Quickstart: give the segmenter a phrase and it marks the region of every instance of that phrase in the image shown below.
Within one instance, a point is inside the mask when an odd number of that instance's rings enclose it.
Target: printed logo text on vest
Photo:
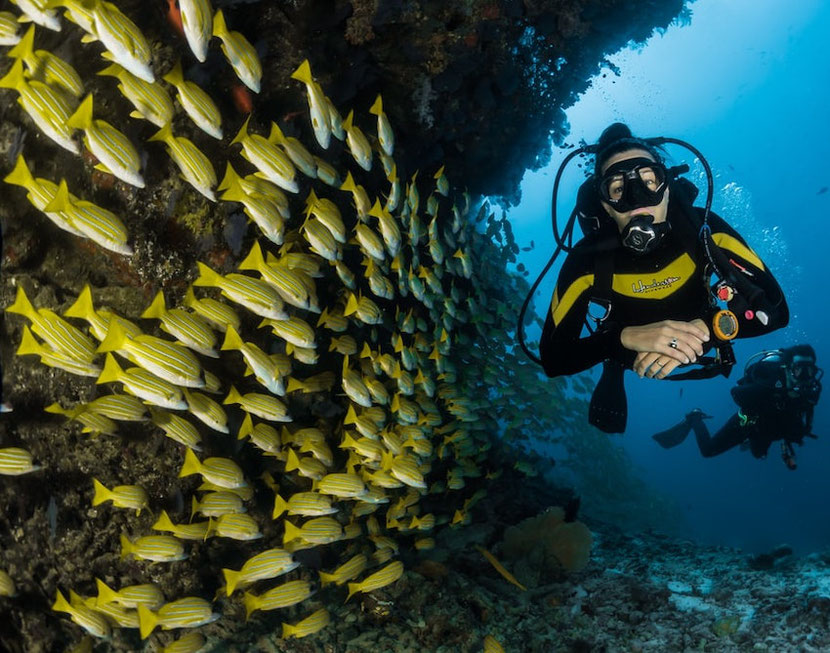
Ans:
[[[651,283],[647,284],[643,284],[642,280],[640,280],[636,283],[632,283],[632,291],[638,294],[650,292],[664,288],[669,287],[677,281],[680,280],[680,276],[671,276],[661,280],[653,279]]]

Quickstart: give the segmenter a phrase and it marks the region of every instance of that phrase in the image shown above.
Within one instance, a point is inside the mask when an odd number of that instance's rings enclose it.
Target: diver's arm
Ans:
[[[709,221],[712,232],[712,239],[723,255],[718,263],[724,274],[729,274],[738,294],[729,304],[729,308],[737,315],[739,322],[738,338],[758,336],[786,326],[789,320],[789,311],[783,291],[769,269],[738,233],[721,218],[714,214],[710,213]],[[760,318],[747,319],[745,315],[746,301],[754,312],[762,311],[767,317],[766,325]]]
[[[593,275],[580,275],[569,257],[563,266],[545,323],[540,344],[540,353],[545,373],[550,377],[574,374],[590,368],[602,361],[611,358],[622,360],[630,367],[631,361],[624,361],[625,352],[620,341],[621,326],[607,323],[603,328],[585,337],[581,337],[587,313]]]

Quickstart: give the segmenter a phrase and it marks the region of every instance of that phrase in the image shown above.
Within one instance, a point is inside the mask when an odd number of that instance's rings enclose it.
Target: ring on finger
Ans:
[[[677,338],[672,338],[669,343],[669,346],[673,349],[677,349],[678,345],[678,341]]]

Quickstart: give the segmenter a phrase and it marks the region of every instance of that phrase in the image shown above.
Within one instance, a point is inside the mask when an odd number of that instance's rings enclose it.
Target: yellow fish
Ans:
[[[295,624],[282,623],[282,639],[288,639],[292,637],[301,638],[311,634],[317,633],[330,623],[331,619],[329,612],[325,608],[321,608]]]
[[[259,93],[262,74],[262,66],[256,51],[249,41],[239,32],[228,30],[222,11],[218,10],[214,16],[212,33],[222,41],[221,48],[232,68],[242,83],[255,93]]]
[[[369,112],[377,116],[377,133],[379,142],[384,153],[388,156],[392,156],[394,148],[394,135],[387,115],[383,110],[382,98],[379,93]]]
[[[327,149],[330,143],[331,131],[329,115],[326,99],[320,87],[313,79],[307,58],[300,65],[292,74],[290,78],[298,80],[306,85],[307,97],[312,125],[316,140],[323,149]]]
[[[130,117],[148,120],[160,128],[172,121],[174,114],[174,107],[165,89],[157,82],[150,83],[140,78],[116,63],[112,64],[96,74],[115,77],[120,81],[117,87],[125,98],[129,100],[136,109],[130,113]]]
[[[61,24],[56,12],[46,0],[11,0],[23,13],[26,19],[54,31],[61,31]]]
[[[111,633],[110,625],[105,616],[86,606],[80,598],[72,592],[70,592],[70,599],[77,599],[70,604],[58,589],[56,592],[56,600],[52,606],[52,610],[62,612],[69,614],[72,621],[82,627],[86,632],[95,637],[102,638],[109,638]]]
[[[280,548],[271,548],[248,559],[238,572],[226,568],[222,570],[226,583],[226,593],[229,597],[236,589],[250,584],[258,580],[270,579],[289,572],[299,567],[300,563],[295,561],[289,552]]]
[[[183,178],[205,197],[212,201],[217,201],[213,190],[217,183],[215,170],[209,159],[188,139],[184,137],[177,137],[173,135],[170,122],[162,127],[159,131],[147,140],[152,141],[160,141],[166,144],[168,154],[178,167]]]
[[[87,5],[92,4],[92,25],[94,34],[107,50],[112,60],[118,63],[138,77],[150,83],[156,81],[151,66],[152,51],[143,34],[139,28],[113,4],[104,0],[90,0]]]
[[[274,183],[289,192],[295,193],[300,190],[295,180],[296,172],[294,165],[289,157],[273,142],[258,134],[249,134],[247,129],[250,119],[249,115],[230,145],[238,143],[242,144],[242,156],[257,168],[260,176]]]
[[[198,597],[186,597],[163,605],[155,613],[143,605],[138,605],[138,612],[140,623],[140,632],[142,639],[146,639],[158,625],[165,630],[177,628],[194,628],[211,623],[220,617],[218,613],[213,613],[209,602]]]
[[[92,93],[86,96],[67,122],[68,126],[77,129],[82,129],[84,133],[84,143],[89,151],[100,161],[95,167],[118,177],[120,180],[139,188],[144,188],[144,179],[141,175],[141,158],[129,138],[107,122],[100,120],[95,120],[92,116]]]
[[[212,8],[209,0],[179,0],[178,4],[181,16],[182,27],[189,47],[199,62],[205,62],[207,55],[208,45],[211,37],[214,17]]]
[[[223,133],[221,127],[221,115],[218,108],[209,95],[196,84],[184,79],[180,61],[177,61],[173,68],[162,78],[176,88],[178,93],[177,98],[187,114],[200,130],[219,140],[223,139]]]
[[[9,71],[0,81],[0,88],[16,89],[19,93],[18,102],[22,108],[44,134],[66,150],[76,154],[80,153],[80,148],[78,144],[73,138],[73,129],[67,124],[72,111],[71,106],[66,98],[61,92],[42,82],[35,80],[25,80],[23,73],[23,60],[17,59]]]
[[[66,180],[62,179],[53,198],[44,208],[44,212],[48,215],[60,214],[66,217],[81,236],[89,239],[106,249],[128,256],[133,255],[133,250],[129,242],[129,236],[126,226],[115,214],[91,202],[81,200],[69,193]]]
[[[43,467],[34,465],[32,461],[32,455],[27,451],[23,449],[14,447],[0,448],[0,475],[16,476],[36,471]]]
[[[350,111],[343,123],[343,128],[346,133],[346,140],[348,148],[354,159],[360,167],[367,171],[371,171],[372,161],[372,151],[368,141],[363,133],[357,126],[353,124],[353,111]]]
[[[310,582],[303,580],[293,580],[258,595],[245,592],[243,601],[245,606],[247,619],[255,610],[271,610],[298,604],[313,594]]]
[[[10,12],[0,11],[0,46],[13,46],[20,42],[21,38],[18,32],[20,25],[15,15]]]
[[[185,452],[184,462],[178,475],[180,478],[194,474],[200,474],[207,480],[223,488],[235,488],[249,486],[242,471],[235,462],[227,458],[211,457],[200,462],[192,450],[188,448]]]
[[[17,45],[7,52],[7,56],[23,60],[32,78],[58,88],[75,98],[80,98],[84,91],[83,82],[75,69],[61,58],[46,50],[34,50],[34,41],[35,29],[32,24]]]
[[[139,486],[133,485],[127,485],[115,486],[111,490],[107,488],[99,481],[93,478],[94,494],[91,505],[96,506],[107,501],[112,501],[114,506],[121,508],[127,508],[136,510],[136,515],[140,515],[141,510],[149,507],[149,498],[145,490]]]
[[[347,597],[347,601],[354,594],[360,592],[367,592],[384,587],[394,582],[400,578],[403,573],[404,569],[403,563],[398,560],[387,565],[358,583],[348,583],[349,592]]]

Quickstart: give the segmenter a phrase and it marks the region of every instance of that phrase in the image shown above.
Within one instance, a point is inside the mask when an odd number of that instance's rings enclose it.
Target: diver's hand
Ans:
[[[683,363],[676,359],[654,352],[639,352],[636,357],[633,366],[634,371],[641,377],[663,379]]]
[[[668,360],[673,360],[680,364],[685,364],[696,361],[698,355],[703,355],[703,343],[709,340],[708,330],[704,322],[700,319],[689,322],[667,320],[640,326],[631,326],[623,328],[620,336],[621,344],[626,348],[640,353],[661,355]],[[635,368],[642,377],[647,368],[638,371],[635,364]],[[649,362],[648,368],[657,360],[652,358]],[[676,347],[671,347],[672,343],[676,343]]]

